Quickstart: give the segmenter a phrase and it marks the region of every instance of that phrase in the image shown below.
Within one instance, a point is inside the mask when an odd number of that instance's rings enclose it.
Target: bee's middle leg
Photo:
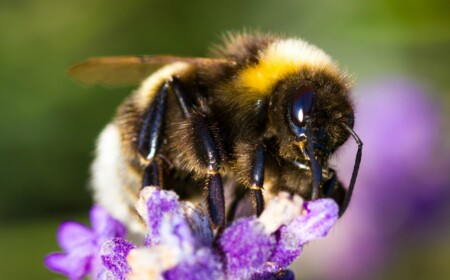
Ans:
[[[261,142],[257,147],[255,152],[254,159],[252,166],[251,180],[250,191],[252,195],[254,203],[254,207],[256,215],[259,216],[262,212],[264,208],[264,200],[262,192],[262,189],[264,181],[264,147]]]
[[[244,185],[247,189],[253,203],[254,213],[259,216],[264,208],[264,198],[262,193],[262,189],[264,182],[264,155],[265,151],[263,143],[253,144],[243,143],[239,143],[235,149],[236,162],[235,167],[238,178]]]
[[[206,200],[211,221],[216,226],[225,226],[226,221],[225,214],[225,202],[223,185],[221,176],[219,172],[222,159],[221,152],[221,141],[218,136],[217,127],[210,123],[207,117],[202,112],[194,111],[191,117],[186,119],[188,129],[185,131],[187,136],[186,141],[190,141],[186,145],[182,152],[185,154],[186,165],[193,169],[197,176],[206,178]]]
[[[204,112],[194,106],[191,93],[186,89],[181,81],[177,77],[173,77],[170,83],[171,92],[177,101],[178,105],[184,119],[175,128],[171,139],[174,150],[178,151],[178,156],[187,170],[192,170],[195,174],[197,178],[206,178],[206,200],[211,221],[216,226],[225,226],[226,221],[225,216],[225,201],[222,180],[219,170],[221,166],[222,156],[222,141],[219,136],[219,127],[213,123]]]

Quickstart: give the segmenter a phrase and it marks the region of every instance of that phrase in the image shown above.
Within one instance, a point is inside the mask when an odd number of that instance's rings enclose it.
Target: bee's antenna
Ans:
[[[355,184],[358,173],[362,155],[362,149],[363,143],[355,132],[347,124],[343,123],[342,122],[342,127],[348,131],[358,145],[358,149],[357,152],[353,169],[352,175],[345,199],[341,207],[340,206],[339,216],[342,216],[348,206],[351,199]]]

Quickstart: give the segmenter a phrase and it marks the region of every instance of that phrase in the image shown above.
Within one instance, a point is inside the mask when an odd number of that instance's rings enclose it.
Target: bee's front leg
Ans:
[[[158,186],[162,188],[163,181],[162,179],[161,168],[161,164],[159,159],[155,159],[146,167],[144,171],[144,175],[142,181],[142,187],[149,186]]]
[[[166,109],[167,97],[169,90],[169,86],[168,82],[164,82],[160,87],[156,96],[145,115],[139,134],[138,139],[137,148],[141,156],[149,160],[149,164],[144,171],[144,175],[142,181],[142,187],[148,186],[150,185],[162,187],[163,182],[162,181],[160,169],[161,169],[161,162],[156,157],[156,156],[160,149],[162,132],[164,128],[164,121]]]
[[[177,77],[173,77],[172,79],[163,83],[160,87],[144,118],[138,138],[137,148],[142,157],[146,158],[150,162],[144,171],[144,175],[142,181],[142,187],[153,185],[156,186],[163,187],[162,168],[162,162],[157,156],[160,150],[161,142],[161,136],[164,129],[164,122],[166,113],[167,101],[167,95],[170,93],[174,95],[179,105],[180,110],[185,118],[191,117],[192,103],[183,86]]]

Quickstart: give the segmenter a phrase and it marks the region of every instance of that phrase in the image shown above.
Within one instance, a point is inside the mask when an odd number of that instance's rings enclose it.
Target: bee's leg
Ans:
[[[171,81],[169,81],[171,90],[171,94],[172,92],[176,98],[177,101],[180,109],[184,117],[187,118],[191,117],[193,105],[192,100],[188,97],[191,97],[187,94],[186,90],[178,77],[172,77]]]
[[[164,188],[163,184],[160,160],[157,158],[151,162],[145,169],[144,171],[144,175],[142,181],[142,188],[146,186],[158,186],[162,188]]]
[[[265,152],[263,143],[251,144],[242,142],[237,144],[234,152],[236,159],[235,167],[238,180],[242,182],[248,190],[248,193],[253,203],[254,212],[256,215],[260,215],[264,208],[264,200],[262,192],[262,188],[264,183],[264,154]]]
[[[164,120],[166,109],[167,96],[169,89],[168,81],[159,88],[159,89],[154,101],[151,104],[144,118],[138,138],[137,148],[140,154],[150,162],[144,171],[144,174],[142,182],[142,187],[153,185],[156,186],[163,187],[162,185],[161,162],[156,157],[161,144],[161,136],[164,125]]]
[[[225,202],[224,193],[221,176],[219,172],[221,161],[220,153],[215,142],[212,131],[208,127],[206,123],[206,117],[200,113],[196,112],[191,118],[197,143],[196,153],[201,165],[207,168],[206,193],[208,208],[211,220],[215,226],[225,226],[226,219],[225,218]]]
[[[149,154],[149,136],[150,126],[152,125],[154,118],[155,104],[156,103],[152,102],[145,116],[139,133],[137,147],[138,152],[140,153],[143,158],[147,158]]]
[[[264,200],[262,192],[262,189],[264,181],[264,147],[261,142],[256,148],[255,155],[252,166],[250,192],[253,198],[254,204],[254,209],[257,216],[261,214],[264,208]]]
[[[222,160],[222,144],[219,137],[218,128],[210,123],[206,115],[197,110],[192,110],[191,116],[183,120],[179,123],[174,135],[172,144],[174,148],[180,155],[179,159],[186,169],[190,169],[195,173],[197,178],[206,178],[205,196],[210,217],[212,224],[219,227],[224,226],[226,222],[225,213],[225,205],[224,190],[221,176],[219,172]]]
[[[164,119],[166,110],[166,106],[167,96],[169,89],[169,83],[165,82],[159,89],[154,101],[152,103],[145,117],[144,122],[141,129],[138,140],[138,149],[140,153],[150,161],[154,159],[159,149],[161,142],[161,137],[163,129],[164,123]]]
[[[224,227],[226,222],[225,213],[225,201],[221,176],[219,173],[211,173],[207,179],[207,201],[209,213],[211,220],[215,226]]]
[[[186,141],[192,141],[191,145],[186,152],[194,152],[192,161],[196,162],[198,170],[197,173],[204,174],[206,168],[206,197],[210,218],[212,222],[215,226],[225,226],[226,221],[225,214],[225,202],[224,193],[221,175],[219,173],[221,161],[221,157],[218,146],[218,136],[213,132],[214,128],[208,124],[207,116],[201,112],[193,109],[193,103],[188,93],[181,82],[178,77],[173,77],[170,83],[170,88],[176,99],[189,129],[185,132],[190,139]]]

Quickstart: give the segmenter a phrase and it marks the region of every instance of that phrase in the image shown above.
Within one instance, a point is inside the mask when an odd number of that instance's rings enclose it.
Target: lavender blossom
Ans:
[[[227,273],[231,279],[248,279],[253,273],[255,271],[261,270],[265,263],[269,261],[272,252],[275,247],[276,242],[275,237],[266,233],[262,224],[254,217],[244,218],[237,221],[227,228],[221,237],[219,243],[224,253],[226,260],[226,269]]]
[[[211,277],[215,279],[223,279],[222,268],[219,257],[211,247],[212,243],[205,247],[205,237],[212,233],[208,223],[204,223],[207,219],[203,213],[188,202],[179,202],[178,197],[174,192],[161,190],[155,187],[147,187],[142,190],[137,208],[139,212],[147,222],[148,232],[156,242],[146,242],[145,246],[131,251],[128,260],[132,272],[127,277],[135,280],[142,279],[203,279]],[[193,233],[200,233],[198,237]],[[196,227],[190,227],[193,223]]]
[[[49,270],[66,275],[69,279],[74,280],[81,279],[89,274],[95,279],[100,272],[102,268],[99,255],[100,249],[103,243],[111,238],[120,237],[124,237],[126,233],[126,228],[118,221],[110,217],[106,211],[99,206],[94,206],[90,213],[90,217],[92,229],[89,228],[79,223],[70,221],[62,223],[58,230],[57,239],[60,246],[64,252],[52,253],[45,258],[44,262]]]
[[[65,253],[51,253],[46,260],[46,265],[52,270],[66,275],[71,279],[80,279],[90,273],[92,279],[113,280],[139,280],[162,279],[168,280],[183,279],[190,280],[213,279],[223,280],[232,279],[285,279],[294,279],[294,274],[286,269],[302,251],[302,246],[308,242],[326,235],[338,218],[338,207],[332,199],[323,199],[306,203],[298,196],[291,197],[288,193],[280,193],[272,199],[259,217],[254,216],[238,219],[229,226],[215,235],[210,225],[207,212],[202,204],[196,205],[189,202],[181,201],[173,191],[162,190],[156,187],[146,187],[141,192],[136,208],[147,227],[147,235],[143,245],[139,246],[125,239],[125,230],[122,224],[111,218],[100,207],[94,207],[91,212],[92,230],[80,224],[73,222],[63,223],[58,234],[59,242]]]
[[[102,247],[100,252],[102,263],[105,267],[107,272],[104,273],[110,273],[109,279],[125,280],[127,274],[131,273],[131,269],[128,264],[126,259],[129,253],[132,249],[136,248],[136,245],[129,241],[125,240],[121,238],[115,238],[105,242]]]
[[[168,280],[177,279],[195,280],[208,279],[294,279],[292,272],[286,270],[287,266],[300,254],[302,246],[311,240],[325,236],[338,218],[338,207],[332,200],[323,199],[303,204],[303,200],[296,196],[292,198],[283,192],[273,199],[259,218],[253,216],[237,220],[224,230],[222,234],[215,237],[217,246],[213,246],[212,230],[209,224],[206,212],[201,205],[195,206],[188,202],[180,202],[175,192],[162,190],[155,187],[147,187],[142,190],[137,209],[147,223],[149,235],[146,240],[153,240],[137,248],[121,239],[114,239],[104,244],[102,251],[102,259],[105,260],[105,251],[112,252],[107,262],[103,262],[111,279],[129,279],[133,280],[164,279]],[[105,250],[105,246],[113,249]]]
[[[163,192],[153,188],[144,188],[141,192],[137,207],[139,213],[147,225],[148,231],[145,241],[145,245],[152,246],[160,243],[160,232],[163,215],[170,214],[179,214],[180,206],[177,195],[173,192]]]

